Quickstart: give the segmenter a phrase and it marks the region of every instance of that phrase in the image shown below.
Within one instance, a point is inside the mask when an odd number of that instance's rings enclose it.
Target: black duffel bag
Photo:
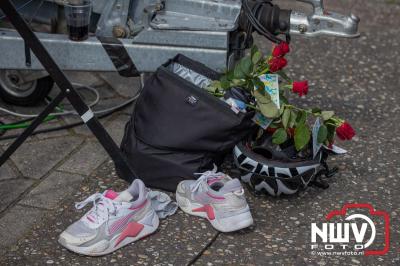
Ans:
[[[226,154],[230,152],[236,143],[245,137],[254,128],[251,119],[255,112],[240,113],[236,114],[229,105],[207,92],[203,87],[213,80],[218,79],[220,74],[198,62],[192,60],[182,55],[177,56],[158,68],[156,72],[147,79],[130,119],[125,128],[125,134],[120,147],[138,176],[144,181],[147,186],[175,192],[178,183],[185,179],[192,179],[196,177],[194,173],[213,169],[213,164],[220,165]]]

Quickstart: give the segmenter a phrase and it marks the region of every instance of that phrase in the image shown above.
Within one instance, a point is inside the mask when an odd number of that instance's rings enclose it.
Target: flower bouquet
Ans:
[[[252,47],[250,55],[241,59],[232,70],[228,71],[218,80],[213,81],[206,89],[214,95],[220,97],[225,95],[231,90],[235,88],[239,88],[249,95],[251,95],[250,100],[244,102],[246,108],[257,110],[259,118],[265,122],[259,124],[263,129],[260,134],[272,134],[272,142],[278,145],[283,144],[288,141],[292,141],[297,151],[300,152],[306,149],[312,140],[313,134],[313,128],[310,127],[310,119],[319,120],[319,127],[316,133],[318,143],[331,149],[336,136],[342,140],[350,140],[355,136],[355,132],[349,123],[335,115],[333,111],[317,108],[303,108],[290,103],[289,98],[290,94],[294,94],[302,97],[308,94],[309,86],[307,81],[294,81],[286,75],[283,70],[287,64],[285,56],[290,50],[289,45],[284,42],[274,47],[271,55],[264,56],[256,46]],[[275,84],[272,89],[270,84]]]

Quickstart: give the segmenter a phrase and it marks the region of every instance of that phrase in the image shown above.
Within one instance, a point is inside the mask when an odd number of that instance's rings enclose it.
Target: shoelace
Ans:
[[[204,172],[205,173],[195,173],[195,175],[201,175],[196,181],[196,182],[190,185],[191,192],[194,192],[198,190],[203,182],[205,181],[206,183],[209,179],[213,178],[217,178],[223,176],[225,176],[225,174],[221,172],[216,172],[217,170],[215,167],[213,170]]]
[[[196,192],[200,187],[203,181],[207,182],[209,179],[213,178],[217,178],[222,176],[226,176],[227,175],[221,172],[215,172],[217,171],[216,166],[213,170],[204,172],[205,173],[195,173],[195,175],[201,175],[199,179],[197,179],[197,181],[190,186],[191,190],[191,192]],[[244,190],[242,187],[240,191],[234,191],[233,193],[238,196],[243,196],[244,194]]]
[[[92,209],[83,217],[87,217],[91,218],[88,220],[93,220],[94,223],[98,224],[109,218],[109,214],[111,213],[115,213],[117,209],[114,202],[110,199],[105,197],[103,194],[99,193],[95,193],[87,198],[83,201],[76,203],[75,206],[76,209],[81,209],[90,203],[94,203]]]

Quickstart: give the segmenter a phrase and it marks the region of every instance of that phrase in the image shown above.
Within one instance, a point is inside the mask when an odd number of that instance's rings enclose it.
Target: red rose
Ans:
[[[273,57],[281,57],[285,55],[290,52],[290,48],[288,43],[285,42],[281,42],[279,45],[275,46],[272,53]]]
[[[281,57],[276,57],[274,58],[273,58],[269,61],[270,71],[272,73],[276,72],[284,68],[287,64],[287,60],[285,58]]]
[[[345,122],[343,122],[340,126],[336,128],[336,132],[338,137],[342,140],[350,140],[355,136],[355,132],[354,130],[349,123]]]
[[[308,85],[308,81],[297,81],[293,82],[293,84],[292,92],[295,93],[297,93],[301,98],[303,95],[307,95],[309,87]]]
[[[266,130],[266,132],[270,134],[274,134],[277,129],[278,128],[274,128],[268,127]]]

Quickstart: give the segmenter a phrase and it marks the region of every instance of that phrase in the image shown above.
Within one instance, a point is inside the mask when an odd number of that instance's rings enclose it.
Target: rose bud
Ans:
[[[307,95],[309,87],[308,85],[308,81],[294,81],[293,84],[292,92],[295,93],[297,93],[301,98],[303,95]]]
[[[273,73],[282,70],[287,64],[287,60],[285,58],[281,57],[275,57],[277,58],[272,58],[269,62],[270,68],[270,72]]]
[[[349,123],[345,122],[343,122],[340,126],[336,128],[336,133],[338,137],[342,140],[350,140],[355,136],[355,132],[354,130]]]
[[[288,43],[285,42],[281,42],[281,43],[274,47],[273,51],[272,53],[273,57],[282,57],[288,53],[290,52],[290,48]]]

